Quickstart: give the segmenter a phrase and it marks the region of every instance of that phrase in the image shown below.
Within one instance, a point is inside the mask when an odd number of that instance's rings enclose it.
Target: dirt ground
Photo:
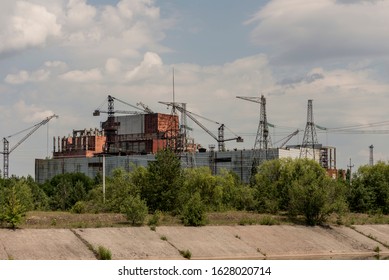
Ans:
[[[16,230],[0,229],[0,259],[43,260],[60,260],[64,259],[83,260],[96,258],[91,248],[105,247],[111,251],[113,259],[184,259],[179,251],[190,251],[192,259],[354,259],[385,258],[389,256],[389,225],[366,225],[356,226],[352,228],[343,226],[321,227],[310,227],[295,225],[275,225],[271,226],[255,225],[248,226],[207,226],[203,227],[159,226],[153,230],[146,226],[140,227],[85,228],[71,229],[20,229]]]

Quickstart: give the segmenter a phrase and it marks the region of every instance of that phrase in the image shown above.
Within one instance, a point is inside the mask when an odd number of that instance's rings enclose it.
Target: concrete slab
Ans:
[[[95,259],[93,254],[69,229],[20,229],[16,230],[0,229],[0,243],[6,253],[6,258],[1,254],[1,259],[30,260],[68,260],[91,259]]]
[[[5,260],[9,259],[7,252],[5,250],[4,246],[1,242],[0,240],[0,260]]]
[[[265,256],[258,252],[256,248],[247,244],[241,239],[239,227],[223,226],[206,226],[204,227],[158,227],[157,232],[162,235],[166,236],[169,242],[175,246],[179,250],[189,250],[192,254],[192,259],[263,259]],[[236,230],[231,230],[231,228],[236,228]]]
[[[372,256],[375,254],[374,250],[378,243],[360,234],[349,228],[343,227],[330,228],[318,227],[294,226],[280,225],[282,226],[263,226],[258,225],[254,226],[244,226],[235,228],[231,227],[231,232],[236,232],[241,236],[241,240],[253,247],[257,249],[269,259],[313,259],[322,258],[326,259],[337,258],[358,258]]]
[[[126,228],[109,228],[87,229],[77,229],[75,230],[78,234],[95,248],[102,246],[109,249],[112,254],[112,259],[182,259],[182,258],[178,251],[166,241],[160,239],[160,235],[153,231],[151,231],[149,227],[130,227]]]
[[[376,253],[376,248],[380,247],[380,257],[386,258],[389,254],[389,249],[382,244],[389,244],[389,225],[367,225],[355,226],[355,230],[350,228],[341,226],[328,228],[320,227],[290,226],[286,225],[268,226],[255,225],[251,226],[217,226],[194,227],[173,226],[157,227],[155,232],[148,227],[103,228],[76,229],[72,230],[66,229],[20,229],[16,230],[0,229],[0,259],[49,260],[76,259],[74,260],[95,259],[94,254],[88,249],[87,242],[95,248],[102,246],[111,250],[113,259],[183,259],[178,250],[189,250],[192,254],[192,259],[355,259],[364,259],[373,258]]]
[[[389,246],[389,225],[358,225],[354,226],[356,230],[362,233],[367,236],[369,236],[374,239],[387,246]],[[379,247],[384,251],[389,249],[386,248],[382,245]]]

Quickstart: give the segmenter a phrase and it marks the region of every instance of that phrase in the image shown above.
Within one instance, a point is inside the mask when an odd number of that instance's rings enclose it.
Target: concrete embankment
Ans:
[[[380,258],[389,257],[389,225],[361,225],[351,228],[342,226],[320,227],[291,226],[287,225],[269,226],[253,225],[255,226],[208,226],[202,227],[160,226],[154,231],[147,227],[96,228],[74,229],[22,229],[14,230],[0,229],[0,259],[45,260],[84,260],[96,258],[91,248],[105,247],[112,251],[112,259],[183,259],[179,251],[190,250],[193,259],[363,259],[372,258],[379,253]]]

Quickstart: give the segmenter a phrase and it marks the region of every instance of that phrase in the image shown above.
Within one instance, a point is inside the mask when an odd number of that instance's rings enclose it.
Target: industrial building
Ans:
[[[253,150],[241,150],[225,151],[224,141],[235,140],[240,143],[244,140],[239,136],[229,139],[224,138],[224,123],[220,126],[217,136],[212,133],[195,118],[194,114],[187,111],[185,104],[165,103],[173,107],[172,114],[155,113],[145,106],[141,108],[130,105],[140,110],[131,113],[120,111],[127,114],[115,117],[114,100],[119,100],[108,95],[108,111],[95,110],[94,115],[98,116],[102,113],[108,113],[108,119],[101,123],[101,129],[73,130],[72,136],[64,137],[54,137],[53,142],[53,159],[35,159],[35,181],[43,183],[56,175],[72,172],[81,172],[92,178],[103,171],[103,156],[105,160],[105,171],[108,176],[116,168],[122,168],[129,171],[138,166],[147,166],[149,162],[155,160],[155,154],[162,149],[169,148],[173,150],[179,155],[183,168],[200,167],[209,167],[213,174],[219,174],[224,170],[235,172],[243,182],[249,182],[253,163],[258,164],[266,160],[281,158],[299,158],[304,157],[313,159],[320,163],[328,172],[330,176],[335,177],[337,173],[336,168],[336,148],[318,145],[314,129],[312,109],[312,101],[308,101],[308,119],[303,144],[296,146],[284,146],[289,139],[299,131],[293,132],[279,148],[271,148],[266,118],[265,101],[263,96],[259,99],[245,99],[261,104],[259,127],[255,144]],[[214,138],[218,143],[218,149],[211,145],[208,151],[195,143],[187,134],[186,115]],[[180,120],[176,113],[176,109],[182,114]]]

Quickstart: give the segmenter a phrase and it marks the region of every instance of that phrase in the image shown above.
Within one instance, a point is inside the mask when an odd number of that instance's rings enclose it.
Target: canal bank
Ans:
[[[100,246],[109,249],[112,254],[112,259],[167,259],[184,259],[182,252],[190,252],[191,259],[341,259],[358,259],[387,258],[389,254],[389,225],[361,225],[350,227],[341,226],[321,227],[310,227],[294,225],[276,225],[272,226],[252,225],[250,226],[211,226],[199,227],[163,226],[152,229],[148,227],[92,228],[66,229],[20,229],[16,230],[0,229],[0,259],[35,260],[80,260],[97,259],[92,249],[96,249]]]

